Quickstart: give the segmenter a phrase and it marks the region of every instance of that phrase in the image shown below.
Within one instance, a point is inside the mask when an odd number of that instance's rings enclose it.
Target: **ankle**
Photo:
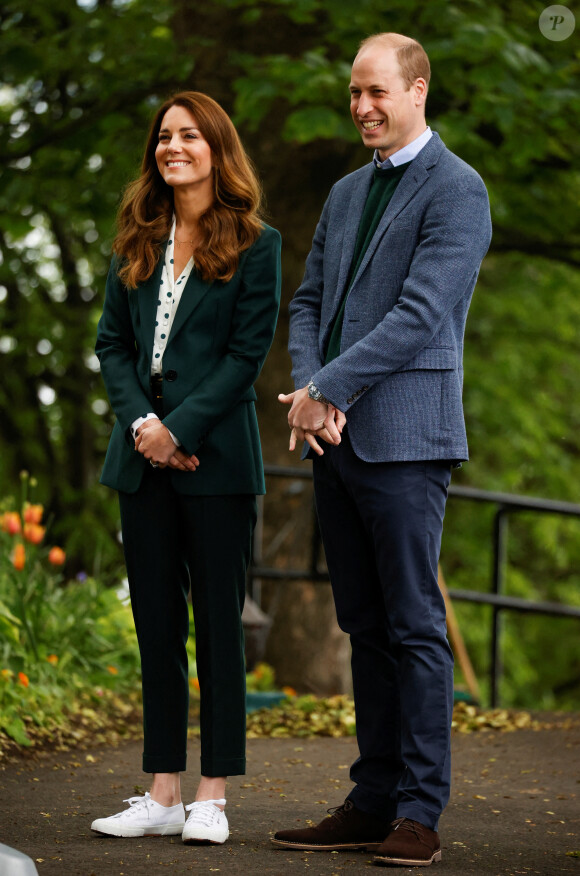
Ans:
[[[196,802],[211,802],[219,808],[223,810],[226,802],[225,797],[226,777],[206,777],[202,776],[197,791],[195,799]]]
[[[150,797],[156,802],[165,807],[171,807],[181,803],[181,795],[179,773],[175,774],[154,774],[150,792]]]
[[[151,799],[157,803],[167,808],[177,805],[181,803],[181,795],[178,793],[165,793],[157,791],[154,792],[152,788],[150,795]]]

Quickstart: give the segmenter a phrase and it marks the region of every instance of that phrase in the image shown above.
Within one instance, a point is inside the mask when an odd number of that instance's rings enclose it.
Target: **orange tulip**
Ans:
[[[50,663],[55,666],[58,664],[59,659],[57,655],[53,654],[47,656],[46,660]]]
[[[24,687],[28,687],[29,685],[29,679],[27,675],[23,672],[19,672],[18,674],[18,678],[20,682]]]
[[[40,524],[42,521],[43,512],[44,510],[42,505],[38,504],[31,504],[27,502],[24,506],[23,514],[23,518],[26,523],[33,524]]]
[[[45,534],[45,527],[42,526],[35,523],[27,523],[24,524],[23,531],[24,538],[29,542],[37,545],[41,543]]]
[[[19,512],[5,512],[0,518],[0,528],[11,535],[18,534],[21,530],[21,522]]]
[[[118,675],[118,670],[115,666],[111,665],[109,665],[106,667],[109,673],[113,675]]]
[[[48,561],[53,565],[63,565],[65,561],[66,555],[64,551],[58,546],[53,546],[49,552],[48,557]]]
[[[26,559],[25,548],[23,544],[19,543],[15,545],[14,550],[12,556],[12,563],[15,569],[19,571],[23,570],[25,565]]]

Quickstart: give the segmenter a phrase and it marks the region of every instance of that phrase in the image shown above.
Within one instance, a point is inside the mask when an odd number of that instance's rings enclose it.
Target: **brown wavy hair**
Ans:
[[[229,117],[216,101],[201,92],[187,91],[174,94],[158,109],[150,129],[141,168],[141,175],[129,185],[124,193],[117,217],[117,234],[113,243],[113,250],[120,260],[119,277],[126,286],[133,289],[151,276],[161,255],[162,245],[169,236],[174,206],[172,187],[165,182],[158,169],[155,156],[161,124],[166,112],[174,105],[184,107],[194,116],[198,127],[211,150],[214,167],[214,202],[199,218],[201,240],[194,253],[196,267],[204,281],[230,280],[238,267],[240,254],[254,243],[261,233],[260,211],[262,198],[261,187],[251,162]]]

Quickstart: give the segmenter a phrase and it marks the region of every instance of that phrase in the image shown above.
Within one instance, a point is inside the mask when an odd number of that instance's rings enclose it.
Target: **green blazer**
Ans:
[[[256,395],[253,385],[258,376],[273,339],[280,300],[280,233],[265,224],[260,238],[241,255],[238,269],[231,281],[206,283],[192,270],[182,295],[163,357],[163,422],[180,441],[186,454],[196,453],[201,463],[196,472],[169,471],[176,491],[190,495],[210,495],[265,492],[263,467],[255,405]],[[129,494],[138,490],[148,460],[135,451],[130,426],[137,419],[154,410],[150,385],[155,320],[164,252],[150,278],[136,289],[127,289],[118,278],[118,262],[114,256],[107,279],[104,309],[98,325],[96,349],[109,399],[116,416],[100,483]]]

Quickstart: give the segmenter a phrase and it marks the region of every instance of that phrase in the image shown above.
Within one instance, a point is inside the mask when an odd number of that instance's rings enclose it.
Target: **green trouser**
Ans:
[[[256,501],[253,495],[186,496],[174,490],[168,471],[148,466],[141,486],[135,494],[119,493],[123,540],[132,606],[141,657],[144,718],[144,772],[178,772],[186,769],[189,693],[186,645],[189,631],[188,595],[190,588],[195,627],[197,668],[200,687],[201,774],[210,777],[245,774],[245,679],[244,640],[241,616],[244,601],[246,570],[250,559],[252,534],[256,518]]]

